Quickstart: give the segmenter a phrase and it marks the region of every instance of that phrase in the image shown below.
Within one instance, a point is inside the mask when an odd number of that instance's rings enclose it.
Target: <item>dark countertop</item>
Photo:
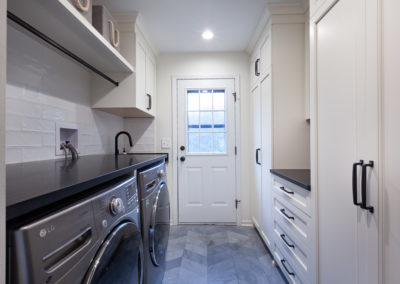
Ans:
[[[308,169],[271,169],[270,172],[275,175],[295,184],[307,190],[311,191],[310,174],[310,170]]]
[[[141,155],[102,155],[82,156],[75,160],[51,160],[39,161],[15,164],[10,164],[6,166],[6,217],[8,221],[29,213],[59,201],[77,194],[118,177],[132,172],[133,170],[145,167],[166,158],[166,155],[155,154]]]

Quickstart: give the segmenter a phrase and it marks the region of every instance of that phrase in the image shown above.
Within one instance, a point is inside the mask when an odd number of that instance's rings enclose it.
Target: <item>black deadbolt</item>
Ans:
[[[184,162],[185,161],[185,157],[183,155],[180,159],[180,161]]]
[[[180,146],[180,150],[183,151],[185,150],[185,146]]]

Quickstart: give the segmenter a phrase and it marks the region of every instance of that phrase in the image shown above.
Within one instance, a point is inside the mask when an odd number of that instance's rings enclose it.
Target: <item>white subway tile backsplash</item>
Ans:
[[[46,133],[42,134],[42,145],[45,146],[53,146],[54,148],[55,144],[55,141],[56,137],[55,133]]]
[[[23,130],[32,131],[37,131],[47,133],[54,133],[55,131],[55,125],[54,121],[47,120],[34,118],[24,117],[22,119],[22,128]]]
[[[41,116],[42,108],[40,104],[36,104],[24,101],[22,99],[10,98],[6,98],[6,113],[9,114],[15,114],[27,117],[33,117],[40,118]]]
[[[25,146],[29,147],[34,146],[41,146],[42,144],[42,134],[38,132],[34,132],[14,131],[7,131],[6,134],[6,147],[9,146]]]
[[[6,130],[16,130],[20,131],[22,128],[22,123],[23,117],[19,115],[11,114],[7,114],[6,119]]]
[[[48,146],[41,146],[39,147],[24,147],[23,150],[23,161],[21,162],[27,162],[32,161],[43,160],[50,159],[46,157],[49,157],[54,156],[55,152],[55,151],[54,147]]]
[[[23,148],[21,147],[13,147],[7,146],[6,159],[6,163],[18,163],[23,161]]]
[[[20,88],[12,85],[7,85],[6,88],[6,97],[9,98],[13,98],[20,99],[22,95],[22,91],[24,91]]]

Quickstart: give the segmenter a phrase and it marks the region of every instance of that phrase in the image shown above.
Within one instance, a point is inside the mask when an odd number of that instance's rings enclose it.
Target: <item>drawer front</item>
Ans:
[[[278,177],[274,176],[273,179],[273,189],[280,197],[293,205],[305,213],[309,216],[312,216],[311,207],[311,196],[309,191]]]
[[[310,262],[309,258],[310,256],[310,251],[307,245],[303,243],[288,229],[283,224],[279,224],[275,219],[274,222],[274,233],[275,241],[289,257],[293,260],[292,263],[295,268],[308,278],[310,273],[310,266],[309,268]]]
[[[281,199],[279,196],[273,193],[273,217],[278,223],[283,224],[293,233],[291,235],[295,236],[302,242],[306,244],[309,242],[310,236],[310,225],[311,219],[301,211],[295,207]]]
[[[293,259],[292,259],[284,252],[280,246],[275,244],[274,251],[274,258],[276,262],[277,262],[281,270],[289,282],[289,283],[300,284],[306,284],[309,282],[304,281],[304,277],[298,272],[293,264]]]

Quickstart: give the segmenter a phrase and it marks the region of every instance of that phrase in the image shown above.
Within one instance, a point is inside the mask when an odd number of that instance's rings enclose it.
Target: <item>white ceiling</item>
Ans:
[[[143,21],[148,32],[157,49],[161,52],[177,52],[244,51],[265,9],[268,2],[287,2],[288,0],[182,0],[99,0],[95,2],[102,2],[112,12],[118,12],[137,11],[142,15]],[[215,35],[214,39],[207,41],[202,39],[201,34],[206,29],[211,29]],[[295,2],[298,0],[293,0],[290,2]]]

